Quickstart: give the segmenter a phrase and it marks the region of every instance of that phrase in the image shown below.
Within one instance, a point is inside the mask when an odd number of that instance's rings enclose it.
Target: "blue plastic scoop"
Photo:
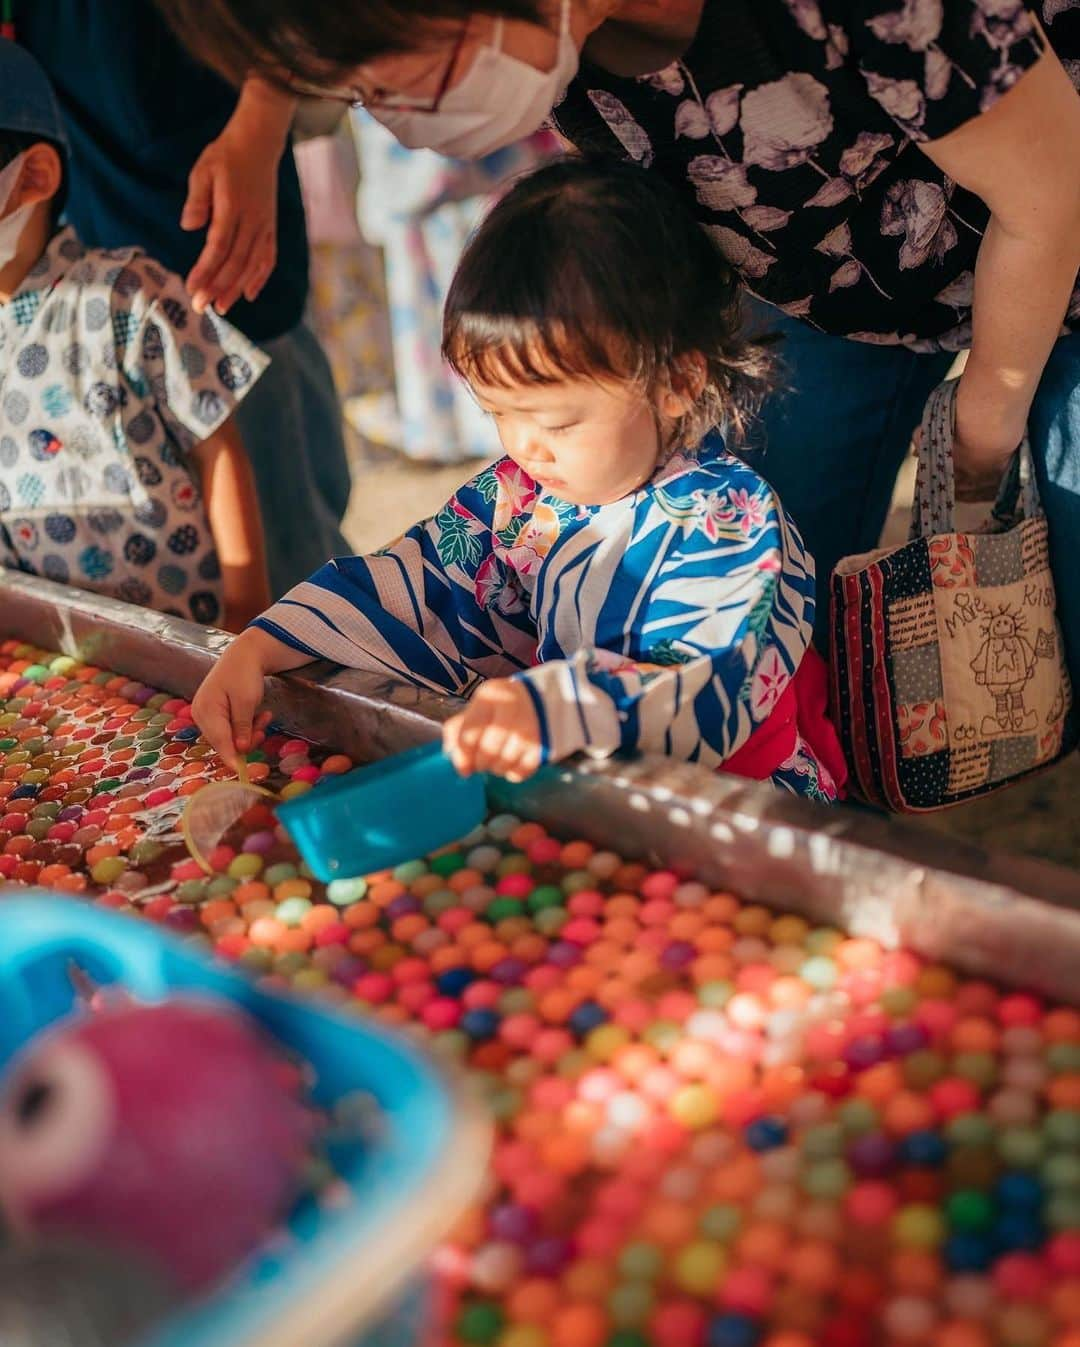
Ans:
[[[314,875],[322,882],[362,875],[390,868],[455,842],[483,822],[487,807],[483,774],[465,778],[457,773],[438,741],[353,770],[278,806],[277,813]]]

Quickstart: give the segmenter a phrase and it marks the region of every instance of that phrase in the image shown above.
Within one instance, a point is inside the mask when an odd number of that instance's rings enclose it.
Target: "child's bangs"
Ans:
[[[627,358],[623,343],[612,334],[576,327],[572,332],[565,323],[507,320],[486,315],[462,314],[447,335],[444,350],[451,367],[469,382],[504,388],[532,385],[549,385],[569,380],[594,380],[608,376],[622,380],[636,381],[644,375],[639,363]]]

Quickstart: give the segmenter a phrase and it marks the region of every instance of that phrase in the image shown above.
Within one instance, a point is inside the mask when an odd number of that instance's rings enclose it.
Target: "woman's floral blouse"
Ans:
[[[875,343],[959,351],[969,345],[974,262],[989,212],[980,200],[951,181],[919,150],[919,143],[940,138],[987,109],[1039,59],[1044,42],[1024,0],[762,0],[706,0],[699,32],[684,58],[658,74],[636,79],[615,77],[585,62],[554,116],[560,132],[579,147],[612,150],[659,171],[687,193],[723,252],[756,295],[826,332]],[[1080,0],[1043,0],[1041,22],[1075,84],[1080,85]],[[1067,323],[1080,327],[1080,287],[1074,291]]]

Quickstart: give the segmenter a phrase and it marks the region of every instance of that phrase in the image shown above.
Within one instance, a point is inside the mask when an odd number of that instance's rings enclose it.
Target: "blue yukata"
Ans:
[[[255,624],[297,650],[347,666],[391,673],[431,690],[467,696],[483,679],[519,678],[532,697],[542,731],[544,761],[558,761],[580,750],[598,756],[637,750],[718,766],[742,748],[789,696],[793,680],[810,646],[814,614],[814,566],[768,483],[711,437],[696,452],[671,455],[640,490],[613,503],[594,507],[569,504],[540,487],[508,457],[471,478],[439,512],[372,556],[333,560],[268,610]],[[768,776],[796,794],[832,800],[837,784],[822,758],[800,732]]]

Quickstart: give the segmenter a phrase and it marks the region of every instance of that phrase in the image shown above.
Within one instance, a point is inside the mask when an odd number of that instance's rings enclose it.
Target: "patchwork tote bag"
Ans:
[[[1077,736],[1049,559],[1047,525],[1040,505],[1027,436],[1014,457],[986,526],[979,532],[956,532],[953,451],[956,379],[933,391],[924,412],[911,530],[907,544],[843,559],[831,580],[832,708],[851,771],[850,787],[869,802],[899,813],[938,810],[985,794],[1045,767],[1075,745]]]

